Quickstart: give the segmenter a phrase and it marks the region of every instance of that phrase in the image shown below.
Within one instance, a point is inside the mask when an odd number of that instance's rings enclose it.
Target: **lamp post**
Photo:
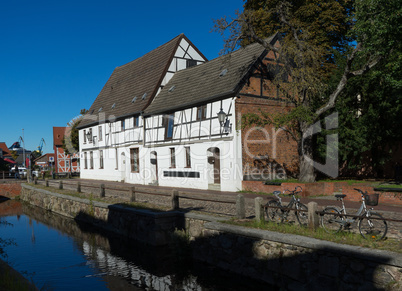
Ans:
[[[222,108],[221,108],[220,112],[217,113],[218,117],[218,120],[220,124],[221,128],[223,128],[223,132],[227,134],[232,131],[232,126],[229,122],[227,114],[224,112]]]
[[[22,134],[23,150],[23,166],[26,167],[25,160],[25,148],[24,133],[24,129],[22,129]]]

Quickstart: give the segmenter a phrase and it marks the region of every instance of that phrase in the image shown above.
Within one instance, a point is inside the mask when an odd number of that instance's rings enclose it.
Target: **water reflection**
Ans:
[[[13,200],[0,203],[2,209],[7,209],[6,220],[14,225],[13,229],[0,227],[0,238],[14,238],[18,245],[6,247],[8,258],[14,268],[23,273],[38,286],[48,290],[239,290],[250,289],[249,281],[237,276],[219,272],[215,269],[186,260],[179,260],[175,255],[175,251],[168,247],[154,247],[123,239],[114,235],[106,234],[86,224],[79,224],[75,221],[26,204],[22,205]]]

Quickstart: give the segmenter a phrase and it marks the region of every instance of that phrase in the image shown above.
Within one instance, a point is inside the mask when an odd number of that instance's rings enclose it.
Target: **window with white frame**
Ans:
[[[84,152],[84,169],[88,169],[87,154],[87,152]]]
[[[186,166],[187,168],[191,168],[191,162],[190,147],[185,147],[185,156]]]
[[[132,148],[131,150],[130,148],[130,152],[131,168],[131,172],[139,173],[139,149],[137,148]]]
[[[103,154],[103,150],[100,150],[99,153],[100,163],[100,167],[98,168],[103,169],[104,167]]]
[[[93,155],[93,151],[90,151],[90,169],[93,169],[94,167]]]
[[[175,148],[170,148],[170,163],[171,161],[170,166],[171,168],[175,168],[176,166],[175,150]]]
[[[103,137],[102,132],[102,126],[99,126],[98,129],[98,140],[101,141],[102,141]]]

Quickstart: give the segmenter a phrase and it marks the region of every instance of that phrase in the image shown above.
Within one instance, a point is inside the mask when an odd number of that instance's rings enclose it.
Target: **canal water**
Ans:
[[[200,264],[176,255],[182,251],[179,246],[173,247],[153,247],[126,240],[116,236],[102,232],[89,225],[80,223],[68,218],[25,204],[12,200],[0,202],[0,238],[4,240],[12,240],[14,244],[3,246],[6,256],[1,258],[35,284],[39,289],[48,290],[168,290],[255,290],[265,287],[240,276],[220,271],[213,267]]]

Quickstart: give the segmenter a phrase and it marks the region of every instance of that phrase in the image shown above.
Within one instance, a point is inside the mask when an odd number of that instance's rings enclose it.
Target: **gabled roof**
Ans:
[[[64,137],[66,129],[66,127],[53,127],[53,142],[54,146],[62,146],[62,141]]]
[[[10,151],[6,145],[6,143],[4,142],[0,142],[0,150],[1,148],[3,152],[3,156],[11,156],[11,155]]]
[[[53,153],[47,153],[35,159],[34,162],[43,161],[41,160],[45,161],[48,161],[50,157],[54,157],[56,155]]]
[[[170,41],[139,58],[129,63],[115,69],[87,113],[77,128],[81,129],[104,121],[141,113],[156,95],[181,40],[184,38],[191,43],[182,33]]]
[[[144,116],[153,115],[186,108],[215,100],[237,95],[257,61],[265,56],[267,52],[264,47],[257,43],[255,43],[227,55],[222,56],[200,65],[177,72],[161,91],[144,112]],[[272,44],[276,43],[277,38],[275,35],[266,40]]]

